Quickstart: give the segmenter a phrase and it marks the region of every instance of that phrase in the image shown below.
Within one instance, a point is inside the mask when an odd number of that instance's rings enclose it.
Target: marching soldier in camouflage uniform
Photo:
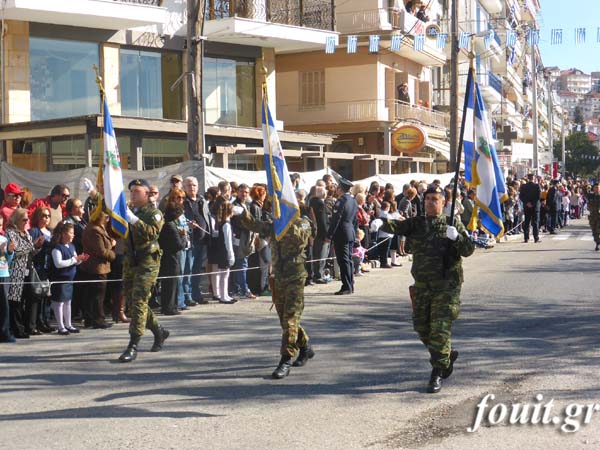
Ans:
[[[169,335],[169,331],[160,326],[156,317],[148,305],[152,287],[155,283],[159,272],[161,253],[157,238],[164,223],[162,213],[149,202],[149,191],[150,187],[146,180],[138,179],[132,181],[129,185],[130,194],[133,210],[127,209],[127,220],[129,224],[129,236],[125,240],[126,250],[123,268],[123,285],[124,295],[130,308],[131,316],[129,345],[119,358],[120,362],[131,362],[137,358],[137,347],[145,329],[150,329],[154,335],[154,343],[150,351],[156,352],[160,351],[165,340]]]
[[[598,251],[600,248],[600,184],[595,184],[592,189],[592,192],[588,195],[587,200],[587,206],[589,213],[588,219],[592,232],[594,241],[596,244],[595,251]]]
[[[427,391],[433,393],[441,391],[441,379],[451,376],[454,362],[458,356],[458,351],[451,349],[451,331],[453,323],[459,316],[460,300],[460,291],[463,280],[461,257],[470,256],[474,250],[474,246],[460,220],[455,217],[454,226],[447,225],[448,218],[442,214],[444,203],[443,191],[438,187],[429,187],[424,195],[425,216],[418,216],[401,221],[385,219],[381,229],[388,232],[407,236],[413,253],[413,263],[411,271],[416,283],[410,288],[413,311],[413,325],[421,340],[430,352],[432,371]]]
[[[282,332],[281,358],[278,366],[272,374],[273,379],[281,379],[289,374],[291,366],[297,367],[304,366],[308,360],[314,356],[314,351],[309,344],[309,338],[304,328],[299,324],[304,307],[304,287],[307,276],[305,268],[305,250],[312,232],[310,223],[305,217],[300,217],[295,220],[281,239],[277,242],[272,222],[258,221],[246,211],[242,219],[242,225],[251,231],[270,237],[273,273],[271,281],[273,282],[272,291],[273,301],[281,324]],[[297,358],[292,365],[292,360],[297,354]]]

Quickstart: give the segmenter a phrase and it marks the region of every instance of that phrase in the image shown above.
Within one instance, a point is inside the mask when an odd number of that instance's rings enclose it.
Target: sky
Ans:
[[[547,67],[557,66],[562,69],[577,68],[588,74],[593,71],[600,71],[600,42],[598,42],[600,23],[600,0],[540,0],[541,10],[538,18],[540,26],[540,39],[539,44],[543,65]],[[563,45],[550,45],[551,29],[563,28]],[[586,44],[575,44],[575,28],[586,27]]]

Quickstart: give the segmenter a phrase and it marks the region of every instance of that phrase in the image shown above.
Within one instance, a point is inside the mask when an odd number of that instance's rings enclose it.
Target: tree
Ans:
[[[566,137],[566,151],[565,160],[568,172],[576,176],[585,176],[592,175],[596,173],[600,164],[598,149],[590,142],[586,133],[582,131],[573,132]],[[562,146],[560,140],[555,140],[553,148],[554,158],[560,161]]]
[[[584,119],[583,114],[580,107],[578,105],[575,109],[574,114],[574,120],[575,124],[582,125],[584,124]]]

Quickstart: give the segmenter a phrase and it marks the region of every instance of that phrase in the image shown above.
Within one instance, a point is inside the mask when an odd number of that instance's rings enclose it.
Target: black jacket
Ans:
[[[327,208],[323,199],[315,198],[310,198],[309,205],[312,209],[315,217],[316,223],[316,237],[320,239],[324,239],[326,238],[331,219],[331,215]]]
[[[187,195],[183,202],[185,218],[189,221],[194,221],[202,228],[200,229],[189,227],[192,231],[192,242],[194,246],[206,244],[208,243],[208,238],[210,230],[209,227],[209,222],[205,216],[204,211],[204,204],[205,200],[201,197],[197,197],[196,201],[191,200]]]
[[[526,209],[528,204],[531,204],[530,208],[532,207],[539,208],[540,194],[541,196],[540,186],[532,182],[528,182],[520,187],[520,199]]]
[[[171,275],[179,275],[182,273],[181,260],[181,252],[186,246],[186,240],[180,233],[174,221],[169,221],[164,224],[161,230],[158,241],[163,253],[160,264],[160,276]]]
[[[353,197],[348,192],[338,199],[333,209],[333,214],[327,234],[328,239],[339,242],[353,242],[356,238],[356,231],[358,223],[357,214],[358,205]]]

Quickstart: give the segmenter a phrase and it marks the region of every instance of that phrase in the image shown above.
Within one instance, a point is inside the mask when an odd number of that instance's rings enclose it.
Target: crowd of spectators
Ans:
[[[32,199],[31,192],[13,183],[5,185],[0,210],[0,276],[3,286],[0,304],[0,343],[56,331],[62,335],[80,332],[71,321],[71,317],[85,328],[106,329],[113,325],[105,318],[108,310],[114,322],[128,322],[121,284],[124,242],[111,232],[110,216],[105,213],[91,215],[98,200],[96,189],[87,181],[89,199],[70,198],[70,189],[65,185],[54,186],[46,198]],[[269,238],[249,231],[241,224],[241,213],[245,210],[257,219],[270,221],[271,209],[266,186],[223,181],[199,194],[197,178],[172,175],[170,191],[161,198],[157,186],[150,187],[150,200],[163,212],[165,223],[159,238],[162,254],[159,279],[150,304],[166,315],[177,315],[199,304],[215,301],[225,304],[233,304],[240,300],[270,295],[269,279],[271,260]],[[365,275],[375,265],[386,270],[401,266],[403,257],[410,253],[410,244],[404,237],[389,235],[379,229],[383,219],[424,215],[423,194],[429,185],[425,181],[413,180],[397,192],[392,184],[353,185],[351,192],[358,205],[357,236],[352,255],[355,276]],[[333,176],[326,175],[312,186],[301,186],[300,177],[293,174],[293,180],[301,214],[311,222],[313,236],[306,251],[307,285],[330,283],[338,270],[333,261],[333,247],[326,238],[336,199],[336,182]],[[540,188],[540,227],[551,234],[568,225],[570,218],[581,218],[591,186],[587,181],[571,180],[559,181],[538,177],[536,181]],[[511,175],[506,181],[508,198],[503,204],[503,218],[506,235],[523,233],[523,205],[519,197],[521,187],[528,180]],[[460,182],[454,214],[467,226],[471,220],[475,194]],[[445,189],[447,202],[444,213],[450,215],[453,186],[440,186],[440,180],[432,182]],[[33,291],[34,280],[54,282],[51,289]],[[475,229],[472,238],[485,247],[485,231]],[[68,290],[66,281],[74,281],[73,290]]]

